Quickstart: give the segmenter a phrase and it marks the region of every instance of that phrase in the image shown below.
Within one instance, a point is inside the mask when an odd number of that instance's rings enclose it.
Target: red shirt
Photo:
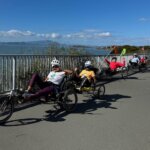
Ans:
[[[141,58],[140,61],[141,63],[145,63],[146,62],[145,58]]]
[[[114,61],[111,62],[106,59],[105,60],[107,63],[107,65],[108,63],[111,70],[115,70],[119,67],[122,67],[126,65],[120,62],[112,62]]]

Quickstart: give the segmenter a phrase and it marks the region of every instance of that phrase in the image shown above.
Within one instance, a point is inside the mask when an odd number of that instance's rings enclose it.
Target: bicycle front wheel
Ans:
[[[71,88],[71,89],[66,90],[64,94],[63,100],[62,104],[63,102],[63,108],[68,112],[74,111],[76,107],[78,99],[77,95],[75,90]]]
[[[121,71],[121,75],[123,79],[127,78],[128,76],[128,67],[122,67]]]
[[[11,116],[13,112],[13,107],[14,109],[12,99],[10,97],[6,96],[5,97],[1,97],[0,100],[0,124],[4,124]]]
[[[102,97],[105,93],[105,86],[106,85],[102,84],[98,87],[97,93],[97,97],[100,98],[101,98],[101,95]]]

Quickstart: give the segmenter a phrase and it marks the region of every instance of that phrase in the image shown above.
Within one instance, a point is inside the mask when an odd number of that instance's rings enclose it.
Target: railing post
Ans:
[[[16,58],[17,57],[13,56],[13,65],[12,78],[13,82],[12,83],[12,89],[14,90],[16,87]]]

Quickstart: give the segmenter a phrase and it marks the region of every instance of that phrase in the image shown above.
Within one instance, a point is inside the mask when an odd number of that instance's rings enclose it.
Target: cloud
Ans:
[[[58,39],[62,38],[61,39],[65,38],[70,39],[77,39],[75,38],[84,39],[89,39],[93,38],[96,39],[94,38],[110,37],[111,35],[111,33],[109,32],[101,32],[97,30],[93,29],[90,29],[84,30],[81,32],[70,33],[66,34],[54,33],[36,33],[29,31],[23,31],[12,29],[13,30],[5,31],[0,31],[0,37],[17,37],[15,38],[20,37],[31,37],[47,39]]]
[[[143,17],[138,19],[140,20],[138,21],[142,22],[146,22],[150,21],[150,19],[148,18]]]
[[[73,38],[88,39],[92,39],[90,38],[97,39],[98,38],[109,37],[113,35],[109,32],[101,32],[97,30],[91,29],[87,29],[89,30],[85,30],[82,32],[78,32],[74,33],[70,34],[72,33],[63,36],[66,38]]]
[[[36,34],[36,37],[44,38],[49,39],[47,38],[56,39],[61,38],[61,35],[57,33],[53,33],[49,34]]]
[[[107,31],[105,32],[100,30],[90,29],[85,30],[78,32],[68,33],[62,34],[53,32],[51,33],[37,33],[27,30],[28,31],[24,31],[13,29],[12,30],[4,31],[0,31],[0,41],[4,41],[9,42],[9,41],[13,42],[26,41],[47,40],[54,40],[58,42],[69,44],[74,44],[93,45],[97,45],[101,46],[106,45],[144,45],[150,45],[150,38],[148,37],[141,37],[127,38],[113,35],[111,32]],[[140,19],[143,20],[145,19]]]
[[[109,32],[104,32],[100,33],[97,33],[96,36],[99,37],[110,37],[111,35],[111,33]]]
[[[94,29],[85,29],[84,32],[98,32],[100,30]]]
[[[61,35],[57,33],[53,33],[49,36],[54,39],[57,38],[61,38]]]
[[[110,32],[108,31],[103,31],[95,29],[86,29],[79,32],[68,33],[62,34],[53,32],[51,33],[37,33],[27,30],[28,31],[23,31],[15,29],[11,29],[13,30],[4,31],[0,31],[0,40],[3,41],[26,41],[45,40],[54,40],[59,42],[68,43],[76,43],[80,44],[81,43],[85,43],[99,45],[108,45],[121,44],[140,45],[146,45],[150,44],[150,38],[146,38],[142,37],[136,38],[126,38],[115,36]],[[145,18],[141,18],[141,22],[142,20],[144,21],[149,20]]]
[[[56,39],[61,37],[61,35],[57,33],[52,33],[48,34],[48,33],[45,34],[41,33],[43,34],[37,33],[36,33],[29,31],[23,31],[12,29],[13,30],[5,31],[0,31],[0,37],[34,37],[47,38]]]
[[[29,31],[22,31],[11,29],[13,30],[5,31],[0,31],[0,36],[11,37],[25,36],[34,36],[35,34],[33,32]]]

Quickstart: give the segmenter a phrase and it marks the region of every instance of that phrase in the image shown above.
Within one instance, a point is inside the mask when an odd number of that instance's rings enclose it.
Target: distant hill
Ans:
[[[37,41],[35,42],[0,42],[0,54],[39,54],[46,53],[46,52],[50,43],[51,44],[53,43],[49,41],[48,42],[46,41]]]
[[[61,44],[56,42],[50,41],[34,41],[30,42],[0,42],[0,54],[54,54],[52,55],[60,54],[65,55],[72,54],[81,55],[79,54],[88,55],[105,55],[110,52],[107,50],[101,49],[98,47],[93,46],[89,46],[71,45]]]

